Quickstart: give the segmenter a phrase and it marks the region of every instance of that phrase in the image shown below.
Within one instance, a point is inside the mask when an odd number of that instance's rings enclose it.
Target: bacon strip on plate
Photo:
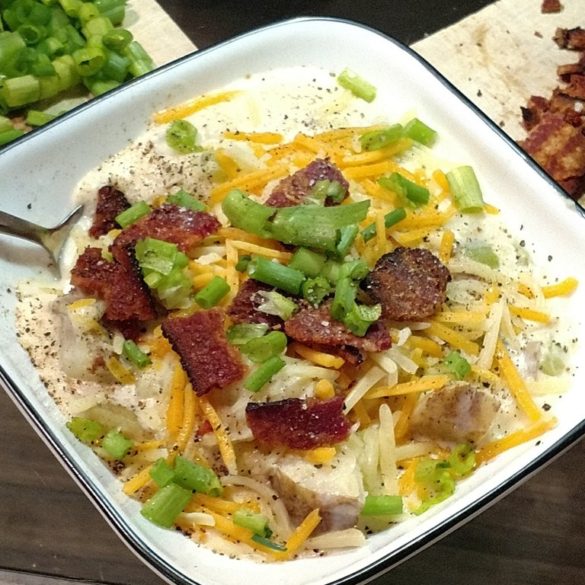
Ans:
[[[85,294],[98,297],[106,302],[105,319],[113,324],[128,330],[133,322],[147,321],[156,318],[156,312],[152,298],[148,289],[143,282],[135,263],[127,266],[114,261],[110,262],[102,258],[102,253],[99,248],[88,247],[79,257],[72,271],[71,283]]]
[[[256,441],[262,445],[272,448],[277,447],[306,450],[335,444],[344,440],[348,437],[351,425],[348,419],[343,412],[343,398],[339,396],[328,400],[305,399],[293,398],[273,402],[261,403],[249,402],[246,408],[247,421]]]
[[[108,233],[111,230],[119,227],[115,220],[116,216],[130,207],[130,204],[123,193],[111,185],[102,186],[98,191],[98,197],[93,222],[89,232],[93,238],[97,238]]]
[[[244,367],[240,359],[239,352],[228,343],[224,329],[224,323],[225,317],[223,311],[219,309],[197,311],[188,317],[166,318],[162,323],[162,331],[180,358],[183,367],[197,395],[203,395],[217,388],[223,388],[241,379],[244,374]]]
[[[374,269],[362,282],[362,287],[374,301],[382,304],[382,318],[399,321],[421,321],[432,316],[440,307],[446,298],[446,287],[451,277],[447,268],[429,251],[423,248],[408,248],[400,247],[389,253],[382,256],[377,262]]]
[[[291,338],[299,342],[317,349],[334,352],[339,355],[355,366],[364,360],[363,351],[370,352],[382,351],[391,347],[391,340],[386,328],[379,322],[373,323],[369,328],[365,336],[361,337],[355,335],[348,330],[345,325],[333,318],[330,313],[330,303],[326,303],[317,308],[310,307],[302,308],[290,319],[285,322],[285,333]]]
[[[206,212],[195,211],[169,204],[165,204],[151,212],[123,230],[114,241],[112,248],[112,254],[120,263],[128,263],[127,258],[129,254],[133,256],[133,247],[138,240],[148,237],[165,241],[176,244],[184,252],[188,252],[206,237],[216,232],[221,224],[214,216]]]
[[[327,159],[316,159],[307,166],[280,181],[266,201],[266,205],[277,207],[288,207],[300,204],[309,194],[316,183],[322,180],[336,181],[341,184],[344,190],[344,198],[348,196],[349,185],[347,181],[343,176],[340,170]],[[326,199],[325,204],[330,205],[335,204],[330,199]]]
[[[228,315],[234,323],[248,323],[253,324],[258,323],[262,323],[274,328],[282,324],[282,320],[277,316],[262,312],[259,308],[265,301],[262,295],[258,293],[274,290],[273,288],[252,279],[247,279],[240,287],[238,292],[232,301],[227,311]]]

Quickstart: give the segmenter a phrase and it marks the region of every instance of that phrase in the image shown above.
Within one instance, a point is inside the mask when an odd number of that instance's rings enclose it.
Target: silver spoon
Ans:
[[[17,237],[41,245],[49,254],[58,270],[59,265],[59,261],[63,246],[68,236],[71,229],[81,215],[84,207],[81,205],[76,208],[63,220],[56,226],[49,228],[38,225],[23,219],[4,212],[0,211],[0,234],[5,234]]]

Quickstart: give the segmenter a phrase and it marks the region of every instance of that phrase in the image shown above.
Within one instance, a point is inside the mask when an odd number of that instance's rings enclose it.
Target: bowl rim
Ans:
[[[224,48],[231,44],[273,29],[315,22],[341,24],[362,29],[386,40],[414,59],[427,70],[511,148],[562,197],[575,206],[576,211],[585,219],[585,209],[578,205],[554,180],[546,171],[472,101],[422,56],[413,49],[389,35],[358,21],[336,17],[303,16],[282,20],[259,27],[204,48],[188,53],[118,87],[78,105],[39,128],[22,136],[0,149],[0,156],[36,137],[48,129],[80,114],[87,109],[95,107],[101,103],[185,63]],[[75,459],[69,457],[51,426],[41,415],[29,398],[25,395],[0,362],[0,384],[40,437],[126,546],[145,564],[167,582],[183,585],[202,585],[167,561],[149,546],[136,530],[100,491],[82,469]],[[368,582],[418,553],[495,503],[575,444],[585,435],[585,418],[549,447],[541,452],[514,473],[505,477],[498,485],[449,517],[437,523],[424,533],[393,551],[335,580],[336,585],[353,585]]]

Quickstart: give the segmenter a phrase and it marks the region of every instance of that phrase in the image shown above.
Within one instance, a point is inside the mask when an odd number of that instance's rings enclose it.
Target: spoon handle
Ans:
[[[48,231],[47,229],[23,219],[12,215],[2,211],[0,211],[0,233],[14,236],[28,240],[37,243],[42,243],[42,235]]]

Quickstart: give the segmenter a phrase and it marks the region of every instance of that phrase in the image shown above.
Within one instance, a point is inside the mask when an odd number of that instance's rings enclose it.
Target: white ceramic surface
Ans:
[[[375,31],[344,21],[305,18],[270,26],[177,61],[74,111],[0,152],[0,209],[46,225],[56,223],[70,208],[70,200],[75,184],[85,173],[109,155],[121,149],[143,130],[151,112],[222,86],[246,74],[289,65],[315,64],[337,71],[348,66],[377,85],[380,98],[388,99],[388,112],[416,111],[441,134],[440,148],[451,159],[474,165],[488,201],[500,207],[511,230],[533,244],[535,261],[549,264],[551,276],[585,275],[585,223],[580,212],[527,157],[438,74],[411,51]],[[558,426],[541,438],[513,451],[483,467],[461,484],[456,496],[424,514],[368,539],[366,547],[325,557],[293,561],[289,564],[259,564],[225,558],[195,545],[177,533],[159,529],[141,518],[137,503],[122,495],[119,484],[93,455],[64,431],[64,420],[48,396],[26,353],[18,346],[13,317],[15,282],[46,270],[44,252],[14,239],[0,236],[0,381],[53,451],[132,550],[162,576],[174,583],[210,585],[240,585],[242,581],[296,585],[363,582],[423,548],[496,500],[580,437],[585,429],[584,371],[577,367],[572,389],[557,405]],[[566,304],[576,333],[583,331],[581,307],[585,305],[585,287],[581,287]],[[585,363],[585,343],[575,354],[575,363]]]

